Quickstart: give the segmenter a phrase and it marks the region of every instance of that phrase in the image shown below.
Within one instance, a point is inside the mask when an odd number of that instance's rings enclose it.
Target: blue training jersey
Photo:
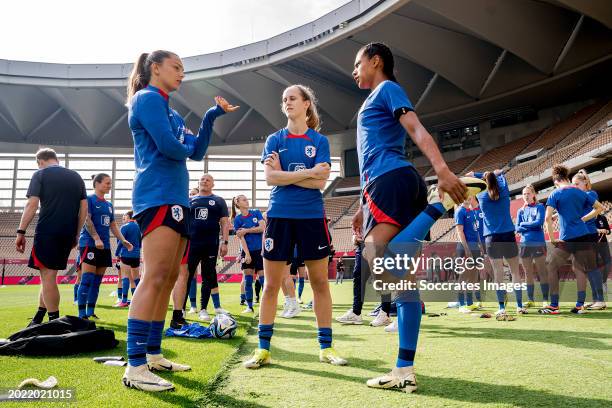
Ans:
[[[103,199],[98,198],[95,194],[92,194],[87,197],[88,209],[89,215],[96,231],[104,245],[104,249],[110,249],[110,225],[114,220],[114,209],[112,203]],[[79,241],[79,247],[95,247],[95,242],[84,225],[81,231]]]
[[[586,225],[589,232],[589,234],[597,234],[597,217],[595,217],[590,220],[586,221]],[[590,196],[597,202],[599,198],[597,192],[593,190],[588,190],[590,191],[586,191],[586,194]],[[588,205],[585,207],[585,211],[583,215],[585,215],[592,211],[593,209],[592,205]]]
[[[552,191],[547,200],[546,205],[551,207],[557,210],[559,218],[560,232],[560,240],[566,240],[588,235],[589,231],[584,221],[580,218],[585,215],[585,209],[588,205],[592,209],[595,200],[594,196],[586,193],[574,186],[565,186]]]
[[[125,247],[123,245],[119,239],[117,241],[118,246],[116,256],[127,258],[140,258],[141,240],[141,232],[139,227],[137,223],[133,220],[128,222],[121,226],[120,230],[125,239],[132,244],[134,248],[131,252]]]
[[[210,142],[214,120],[225,112],[221,107],[216,106],[208,110],[203,118],[197,137],[186,128],[182,117],[169,107],[167,94],[161,90],[150,85],[134,94],[129,107],[128,120],[134,142],[134,156],[136,172],[132,197],[132,204],[136,215],[149,208],[167,204],[177,204],[188,207],[188,184],[189,176],[186,165],[186,159],[202,160]]]
[[[395,169],[413,165],[405,158],[405,142],[407,134],[398,119],[403,114],[414,109],[408,97],[400,85],[395,82],[388,80],[379,84],[366,99],[359,110],[357,121],[357,148],[360,173],[361,188],[379,176]]]
[[[294,135],[289,133],[288,129],[284,128],[267,137],[261,160],[263,162],[273,152],[277,152],[280,158],[281,167],[282,171],[299,171],[312,168],[318,163],[331,163],[329,143],[326,137],[312,129],[308,129],[304,135]],[[324,217],[324,211],[322,194],[320,190],[301,187],[292,184],[284,186],[274,186],[271,191],[267,216],[275,218],[310,219]]]
[[[241,213],[237,214],[234,220],[234,230],[237,231],[242,228],[246,229],[248,228],[259,227],[259,221],[263,220],[263,217],[261,213],[258,209],[250,209],[246,215],[242,215]],[[261,251],[262,247],[262,233],[249,233],[244,236],[248,248],[250,252],[255,251]]]
[[[483,215],[484,227],[483,231],[485,237],[490,235],[516,231],[512,220],[510,212],[510,195],[505,175],[501,174],[497,176],[497,180],[499,187],[499,197],[496,201],[491,199],[487,191],[480,192],[477,196]],[[483,173],[475,173],[474,176],[483,179]]]
[[[212,245],[218,245],[220,232],[220,222],[221,218],[229,216],[227,206],[225,200],[220,196],[214,194],[207,196],[194,196],[190,198],[190,224],[189,231],[191,246]]]
[[[525,205],[517,211],[516,226],[516,232],[521,235],[520,243],[545,243],[545,237],[543,229],[545,218],[545,206],[541,203],[535,203],[533,204]]]
[[[477,225],[481,223],[481,221],[478,217],[478,212],[470,209],[463,206],[460,206],[455,213],[455,221],[456,225],[462,225],[465,237],[465,238],[468,243],[479,242],[479,235]]]

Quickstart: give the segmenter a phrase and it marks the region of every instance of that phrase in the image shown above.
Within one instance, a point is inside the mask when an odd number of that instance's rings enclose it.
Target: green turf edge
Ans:
[[[240,342],[237,346],[234,353],[225,359],[217,373],[207,382],[202,392],[202,396],[195,401],[195,406],[199,407],[212,408],[230,407],[241,408],[252,408],[254,404],[233,399],[229,396],[219,393],[219,390],[225,386],[225,381],[228,379],[230,371],[241,361],[239,357],[243,351],[243,347],[246,343],[249,336],[255,334],[257,331],[256,325],[258,321],[257,317],[254,317],[251,322]]]

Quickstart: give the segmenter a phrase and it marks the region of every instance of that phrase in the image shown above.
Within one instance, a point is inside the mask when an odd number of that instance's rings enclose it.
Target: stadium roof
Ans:
[[[369,41],[384,41],[395,52],[398,81],[406,88],[422,119],[430,126],[473,118],[484,118],[497,112],[531,106],[536,108],[610,94],[609,74],[612,70],[612,2],[605,0],[526,0],[518,1],[496,0],[385,0],[355,0],[310,23],[266,40],[221,52],[185,58],[186,77],[180,90],[171,97],[176,109],[184,116],[189,127],[197,130],[202,113],[211,105],[213,96],[219,94],[242,106],[240,112],[220,118],[216,123],[213,145],[259,142],[287,122],[280,111],[280,95],[285,86],[292,83],[310,84],[318,96],[326,134],[345,133],[355,127],[356,113],[365,96],[353,83],[351,72],[356,51]],[[127,123],[127,111],[124,105],[126,79],[132,64],[58,64],[0,60],[0,142],[78,146],[130,147],[132,142]]]

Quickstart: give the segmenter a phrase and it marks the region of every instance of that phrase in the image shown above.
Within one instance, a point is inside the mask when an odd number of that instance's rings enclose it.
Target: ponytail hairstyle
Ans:
[[[360,52],[367,56],[369,60],[378,55],[383,62],[383,66],[382,70],[384,75],[390,80],[397,83],[398,82],[395,76],[394,71],[394,58],[392,53],[390,49],[386,44],[382,43],[374,42],[366,45],[361,48]]]
[[[487,189],[490,199],[495,201],[499,199],[500,195],[498,182],[497,177],[494,172],[490,171],[484,172],[484,179],[487,184]]]
[[[528,190],[530,192],[534,195],[533,204],[537,203],[537,193],[533,185],[531,184],[529,184],[524,187],[524,190]]]
[[[110,176],[108,174],[104,173],[99,173],[91,176],[93,183],[94,190],[95,188],[97,183],[101,183],[106,177],[110,178]]]
[[[573,180],[576,180],[584,182],[586,186],[587,190],[591,190],[592,188],[591,182],[589,177],[585,169],[581,169],[574,175]]]
[[[130,106],[131,100],[135,93],[149,85],[151,78],[151,67],[152,63],[161,64],[164,59],[178,55],[169,51],[161,50],[157,50],[150,53],[142,53],[139,57],[134,65],[129,77],[128,80],[126,105]]]
[[[232,198],[232,202],[230,216],[231,220],[234,220],[236,217],[239,211],[238,205],[237,204],[237,200],[241,197],[247,197],[243,195],[237,195]]]
[[[568,168],[562,165],[558,164],[557,164],[552,167],[552,178],[553,182],[556,182],[569,181],[569,172]]]
[[[314,92],[310,87],[303,85],[299,84],[295,84],[288,87],[286,89],[293,87],[295,87],[299,90],[303,100],[305,101],[309,101],[310,103],[306,113],[307,127],[316,131],[319,131],[321,128],[321,120],[316,106],[317,102]],[[287,113],[283,111],[285,114]]]
[[[125,214],[129,219],[133,219],[133,210],[128,210]]]

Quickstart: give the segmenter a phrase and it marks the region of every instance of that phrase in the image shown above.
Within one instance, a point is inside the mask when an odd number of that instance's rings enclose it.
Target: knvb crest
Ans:
[[[175,205],[171,207],[171,213],[172,217],[175,221],[179,222],[183,220],[183,211],[182,207],[178,205]]]
[[[266,238],[264,244],[264,248],[266,252],[269,252],[273,250],[274,246],[274,242],[273,238]]]
[[[312,158],[316,156],[316,149],[314,146],[310,145],[309,145],[305,147],[305,154],[308,158]]]

